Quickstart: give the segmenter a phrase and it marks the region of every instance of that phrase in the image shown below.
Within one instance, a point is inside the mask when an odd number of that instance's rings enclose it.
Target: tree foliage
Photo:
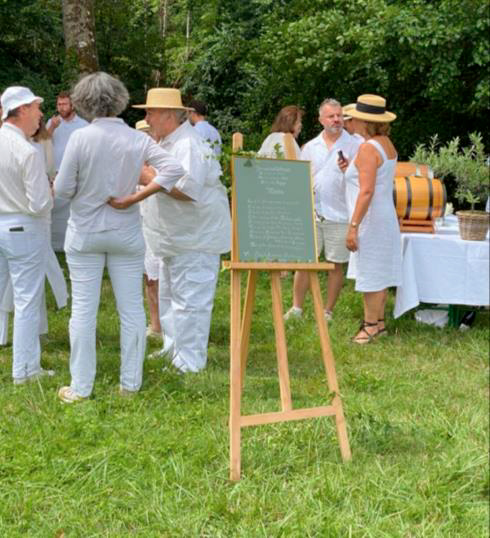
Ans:
[[[486,120],[490,93],[489,6],[477,0],[236,0],[94,0],[97,46],[100,68],[121,77],[129,88],[133,102],[142,102],[148,88],[157,85],[179,86],[187,97],[200,98],[208,102],[212,120],[227,138],[234,130],[242,130],[249,147],[256,147],[267,132],[278,109],[288,104],[300,104],[306,111],[302,143],[318,132],[317,107],[325,97],[335,97],[344,103],[353,102],[360,93],[379,93],[387,98],[388,105],[399,117],[393,125],[393,137],[402,158],[408,158],[417,144],[427,142],[434,133],[443,141],[477,130],[482,132],[485,145],[489,144]],[[52,94],[69,81],[65,71],[60,2],[55,0],[0,0],[2,15],[0,19],[0,86],[23,82],[45,94]],[[131,122],[141,117],[141,113],[127,111],[127,119]]]

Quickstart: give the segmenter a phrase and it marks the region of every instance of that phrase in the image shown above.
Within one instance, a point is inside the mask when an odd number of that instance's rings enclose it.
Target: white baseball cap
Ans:
[[[2,110],[2,120],[6,119],[9,112],[23,105],[27,105],[37,101],[41,104],[44,100],[41,97],[34,95],[29,88],[20,86],[10,86],[2,94],[0,99]]]

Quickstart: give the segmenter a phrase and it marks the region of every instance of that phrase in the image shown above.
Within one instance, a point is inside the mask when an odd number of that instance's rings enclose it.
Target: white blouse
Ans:
[[[121,118],[97,118],[87,127],[73,132],[68,142],[54,186],[56,196],[71,200],[68,224],[74,231],[93,232],[132,227],[141,223],[139,209],[136,204],[124,210],[115,209],[108,205],[108,198],[126,196],[136,191],[144,161],[158,170],[158,177],[169,189],[186,175],[181,165],[170,155],[155,143],[149,136],[126,125]]]

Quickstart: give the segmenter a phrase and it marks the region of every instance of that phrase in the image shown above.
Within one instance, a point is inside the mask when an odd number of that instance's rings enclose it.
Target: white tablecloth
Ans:
[[[397,288],[394,317],[398,318],[404,313],[417,306],[420,302],[442,304],[481,306],[489,306],[489,241],[462,241],[456,233],[441,233],[439,229],[437,234],[402,234],[402,285]]]

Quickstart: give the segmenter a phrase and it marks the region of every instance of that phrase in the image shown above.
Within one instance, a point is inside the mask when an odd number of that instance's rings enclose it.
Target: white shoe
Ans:
[[[77,393],[69,386],[64,386],[59,389],[58,393],[58,397],[65,403],[72,403],[86,399],[86,398],[82,396]]]
[[[325,310],[324,313],[325,320],[328,322],[328,321],[332,321],[333,317],[333,312],[331,311]]]
[[[126,389],[120,385],[119,388],[119,392],[120,396],[127,397],[131,397],[137,394],[138,392],[139,391],[134,391],[127,389]]]
[[[146,332],[146,337],[149,338],[162,339],[162,335],[161,332],[155,331],[150,327],[152,326],[148,326]]]
[[[147,359],[154,360],[162,358],[165,354],[165,353],[162,348],[158,350],[153,352],[147,355]]]
[[[286,322],[287,321],[291,319],[294,318],[300,319],[302,317],[303,311],[301,308],[293,306],[286,313],[283,318]]]
[[[52,370],[42,369],[38,372],[21,378],[14,378],[13,381],[14,385],[19,385],[36,381],[41,379],[45,377],[51,377],[55,375],[55,371]]]
[[[170,346],[166,348],[164,344],[163,348],[160,349],[151,353],[147,356],[148,359],[153,360],[163,358],[171,362],[174,356],[174,349],[173,345]]]

